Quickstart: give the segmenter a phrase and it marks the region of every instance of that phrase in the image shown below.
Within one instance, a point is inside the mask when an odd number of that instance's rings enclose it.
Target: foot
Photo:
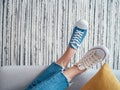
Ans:
[[[75,27],[73,29],[73,33],[70,40],[69,45],[70,47],[76,50],[77,48],[78,50],[78,48],[86,35],[88,28],[88,22],[84,20],[78,20],[80,21],[76,22]]]
[[[94,66],[92,65],[96,64],[101,61],[105,59],[108,55],[108,49],[107,48],[102,46],[98,46],[98,47],[93,48],[87,52],[83,58],[75,65],[81,70],[87,69],[89,67]]]

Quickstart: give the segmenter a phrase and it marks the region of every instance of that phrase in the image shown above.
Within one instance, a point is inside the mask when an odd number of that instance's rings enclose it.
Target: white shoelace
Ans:
[[[70,43],[74,43],[78,45],[78,47],[80,42],[81,42],[82,38],[82,36],[84,32],[82,32],[78,30],[77,29],[73,36]],[[79,40],[80,38],[80,41]]]

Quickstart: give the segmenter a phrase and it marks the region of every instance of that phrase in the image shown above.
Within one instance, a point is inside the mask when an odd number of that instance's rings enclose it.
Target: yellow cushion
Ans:
[[[116,77],[107,63],[105,63],[95,76],[91,79],[90,78],[89,82],[82,87],[81,90],[120,90],[120,83],[117,79]]]

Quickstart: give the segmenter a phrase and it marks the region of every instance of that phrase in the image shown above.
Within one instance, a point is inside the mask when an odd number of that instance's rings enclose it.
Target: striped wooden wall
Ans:
[[[72,31],[73,26],[76,21],[80,19],[86,19],[89,23],[89,30],[87,35],[80,48],[73,59],[72,60],[70,65],[76,61],[78,61],[83,54],[89,49],[94,46],[99,45],[104,45],[108,47],[110,51],[110,55],[107,59],[107,60],[113,69],[120,69],[120,1],[118,0],[0,0],[0,65],[2,66],[13,65],[47,65],[54,61],[56,61],[64,52],[65,51],[69,41]],[[99,66],[98,64],[95,68]]]

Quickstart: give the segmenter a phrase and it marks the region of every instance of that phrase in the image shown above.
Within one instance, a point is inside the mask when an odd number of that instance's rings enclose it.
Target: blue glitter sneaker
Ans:
[[[80,20],[75,23],[75,28],[74,26],[73,31],[69,44],[70,47],[77,50],[83,40],[86,35],[88,28],[88,22],[84,20]]]

